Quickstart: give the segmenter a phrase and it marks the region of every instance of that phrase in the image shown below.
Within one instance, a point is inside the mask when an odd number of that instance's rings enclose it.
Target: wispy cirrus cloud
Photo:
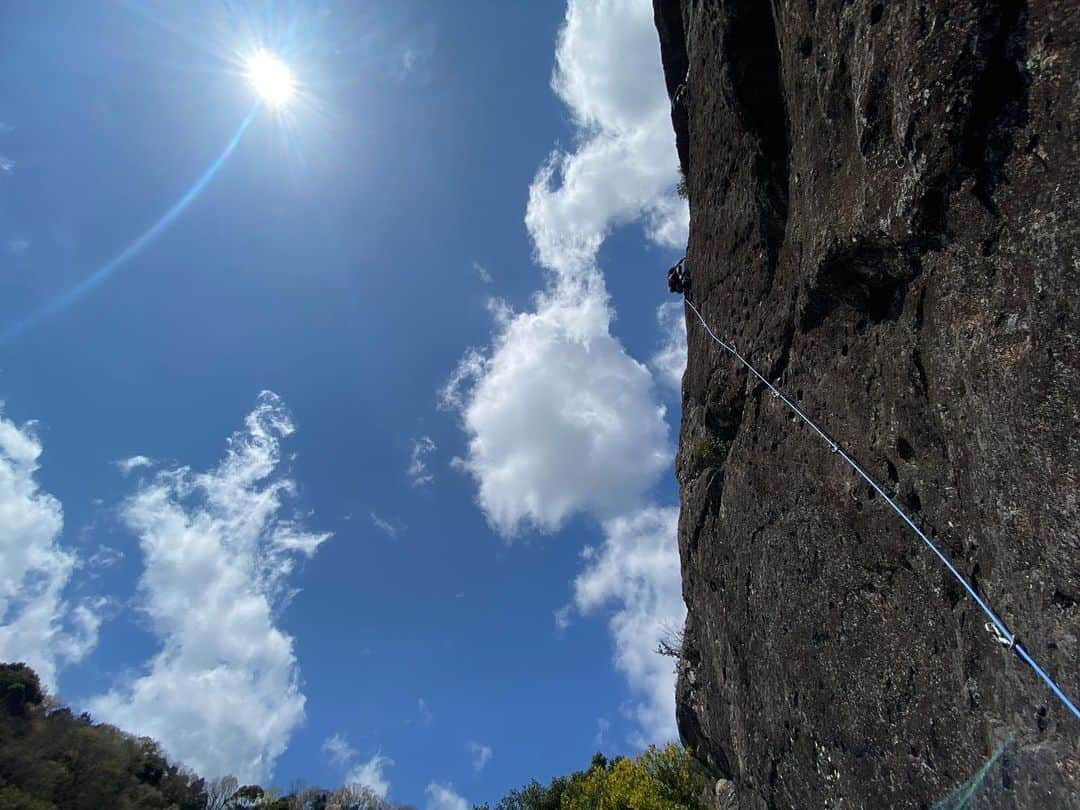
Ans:
[[[427,465],[427,457],[438,448],[431,436],[424,435],[412,440],[409,465],[406,470],[406,474],[414,487],[426,486],[433,482],[434,477]]]
[[[473,260],[472,267],[475,272],[483,283],[488,284],[493,283],[494,279],[489,269],[477,260]]]
[[[417,713],[422,725],[426,726],[430,726],[434,719],[434,716],[426,700],[422,697],[417,700]]]
[[[393,522],[383,518],[373,511],[370,511],[370,517],[373,525],[379,530],[395,541],[406,528],[405,525],[395,521]]]
[[[468,746],[470,752],[472,756],[472,764],[474,772],[479,773],[489,764],[493,756],[493,750],[490,746],[471,741]]]
[[[344,734],[339,732],[326,739],[321,746],[322,751],[330,756],[332,763],[337,766],[347,766],[354,760],[358,752],[348,742]]]

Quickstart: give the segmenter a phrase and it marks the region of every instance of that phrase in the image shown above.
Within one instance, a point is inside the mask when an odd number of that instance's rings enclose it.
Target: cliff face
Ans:
[[[686,79],[672,116],[691,203],[689,258],[694,299],[711,325],[809,412],[907,508],[1071,697],[1080,694],[1080,486],[1080,116],[1078,108],[1080,9],[1073,0],[967,0],[893,3],[855,0],[654,0],[668,89],[674,99]],[[978,608],[883,502],[709,338],[691,313],[678,474],[683,499],[679,535],[688,616],[678,690],[679,730],[699,758],[733,781],[737,807],[926,807],[975,773],[1011,731],[1017,744],[994,807],[1079,807],[1080,725],[1016,656],[991,641]]]

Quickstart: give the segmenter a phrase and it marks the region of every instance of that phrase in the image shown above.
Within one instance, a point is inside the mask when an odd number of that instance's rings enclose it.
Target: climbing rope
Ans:
[[[762,374],[744,357],[737,350],[734,344],[726,342],[715,334],[692,301],[686,298],[686,303],[696,316],[709,336],[727,352],[733,356],[753,375],[770,390],[774,398],[779,399],[824,441],[832,453],[836,454],[876,491],[900,518],[906,523],[941,561],[957,581],[969,594],[990,620],[985,626],[997,642],[1013,650],[1041,678],[1072,713],[1075,717],[1080,718],[1080,710],[1064,693],[1055,682],[1030,655],[1018,639],[980,596],[951,562],[905,512],[851,456],[796,404]]]

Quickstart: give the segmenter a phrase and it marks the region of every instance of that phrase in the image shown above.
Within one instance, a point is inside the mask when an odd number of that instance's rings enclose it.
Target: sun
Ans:
[[[261,49],[246,61],[246,76],[260,98],[269,106],[280,109],[289,103],[296,94],[295,81],[289,68],[277,55]]]

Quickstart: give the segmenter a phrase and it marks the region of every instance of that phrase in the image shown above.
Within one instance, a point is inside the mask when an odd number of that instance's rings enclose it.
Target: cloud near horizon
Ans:
[[[36,479],[42,447],[30,424],[20,427],[3,417],[0,402],[0,660],[25,662],[37,672],[47,690],[57,691],[57,672],[62,665],[79,662],[96,647],[101,620],[94,601],[73,605],[64,597],[73,575],[81,563],[75,552],[63,548],[59,542],[63,524],[63,512],[60,502],[50,494],[40,490]]]
[[[454,790],[452,785],[432,782],[426,788],[427,802],[426,806],[427,810],[469,810],[469,802]]]
[[[288,580],[299,557],[310,557],[331,535],[307,532],[298,522],[280,515],[286,499],[295,493],[295,482],[277,474],[281,441],[295,430],[284,403],[272,392],[261,393],[242,430],[230,436],[224,458],[216,468],[198,474],[185,466],[163,470],[141,484],[121,508],[122,521],[138,537],[145,565],[139,584],[139,603],[162,647],[144,666],[142,672],[87,702],[94,716],[128,730],[157,739],[171,756],[208,778],[232,773],[243,783],[266,781],[295,729],[304,721],[304,701],[292,639],[278,627],[276,614],[290,596]]]
[[[650,507],[634,514],[613,519],[604,524],[605,542],[599,549],[587,548],[583,553],[584,569],[574,581],[574,606],[584,615],[612,608],[610,627],[615,646],[615,664],[639,699],[631,711],[641,731],[640,744],[657,743],[679,739],[675,721],[675,674],[672,659],[657,655],[658,641],[683,626],[686,612],[683,596],[677,541],[678,507]]]

